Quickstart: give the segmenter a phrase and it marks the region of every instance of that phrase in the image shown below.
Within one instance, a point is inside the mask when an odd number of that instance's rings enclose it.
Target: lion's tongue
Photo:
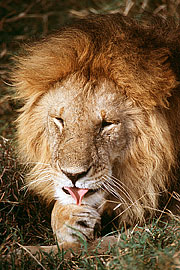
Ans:
[[[84,189],[73,187],[64,187],[64,189],[66,189],[75,200],[77,205],[81,205],[81,200],[82,202],[83,197],[88,191],[88,189]]]

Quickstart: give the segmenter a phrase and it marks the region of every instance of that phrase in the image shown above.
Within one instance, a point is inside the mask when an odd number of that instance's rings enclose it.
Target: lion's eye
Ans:
[[[102,132],[106,130],[107,132],[107,130],[112,128],[115,124],[112,122],[103,120],[101,124],[101,125],[100,131]]]
[[[101,124],[101,128],[103,129],[108,126],[112,125],[114,123],[107,121],[103,120]]]
[[[60,128],[61,131],[64,126],[64,122],[62,118],[56,117],[53,119],[55,124]]]

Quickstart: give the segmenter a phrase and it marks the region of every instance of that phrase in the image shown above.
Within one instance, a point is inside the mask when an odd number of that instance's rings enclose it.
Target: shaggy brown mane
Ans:
[[[84,75],[87,80],[95,80],[101,76],[109,78],[117,84],[121,89],[122,93],[136,101],[141,103],[143,107],[151,107],[155,105],[167,106],[167,99],[171,94],[171,90],[177,86],[176,74],[172,71],[180,72],[177,70],[180,53],[180,48],[176,41],[179,40],[179,27],[173,25],[170,27],[166,22],[165,26],[159,19],[155,19],[153,24],[143,26],[134,20],[118,15],[113,16],[109,15],[104,16],[99,15],[98,17],[93,16],[75,23],[67,28],[62,29],[60,32],[30,46],[25,47],[25,55],[18,59],[17,71],[14,79],[17,83],[21,81],[21,85],[18,84],[19,96],[23,98],[27,98],[35,93],[43,93],[49,89],[49,87],[71,74],[79,72]],[[130,48],[131,54],[128,53]]]

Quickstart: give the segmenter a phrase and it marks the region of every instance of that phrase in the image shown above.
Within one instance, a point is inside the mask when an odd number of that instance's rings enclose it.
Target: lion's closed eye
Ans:
[[[53,120],[57,127],[59,127],[60,131],[62,131],[62,129],[64,126],[64,120],[63,119],[59,117],[55,117],[54,119],[53,117]]]
[[[120,127],[121,123],[117,121],[108,121],[107,119],[107,121],[103,119],[102,124],[101,122],[100,133],[103,134],[109,131],[110,133],[111,129],[112,129],[118,126]]]
[[[108,121],[107,121],[103,119],[102,123],[101,124],[101,129],[105,129],[103,128],[111,126],[115,123]]]

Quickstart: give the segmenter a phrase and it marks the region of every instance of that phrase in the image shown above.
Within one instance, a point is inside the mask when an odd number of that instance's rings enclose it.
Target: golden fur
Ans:
[[[180,111],[179,73],[180,53],[180,41],[179,27],[153,18],[153,23],[145,21],[142,25],[132,19],[117,14],[91,16],[62,29],[57,33],[25,48],[25,52],[18,58],[13,76],[19,98],[23,100],[24,104],[18,119],[18,136],[19,150],[22,160],[32,168],[27,178],[30,187],[49,201],[57,200],[52,216],[52,227],[59,240],[70,242],[75,241],[71,230],[66,225],[79,229],[88,240],[93,238],[95,225],[101,223],[100,219],[104,212],[119,218],[119,224],[123,221],[130,225],[141,223],[158,213],[157,208],[162,209],[164,200],[168,194],[175,190],[178,183],[176,173],[180,143],[180,127],[179,123]],[[85,196],[83,205],[79,206],[72,203],[65,205],[58,192],[61,187],[59,183],[64,176],[63,171],[73,171],[73,175],[83,167],[89,178],[97,180],[98,184],[94,181],[92,187],[88,181],[80,182],[78,187],[87,187],[91,189],[100,189],[95,195],[99,196],[95,204]],[[68,110],[72,113],[69,117]],[[91,173],[87,170],[91,167]],[[82,213],[86,213],[85,219]]]

